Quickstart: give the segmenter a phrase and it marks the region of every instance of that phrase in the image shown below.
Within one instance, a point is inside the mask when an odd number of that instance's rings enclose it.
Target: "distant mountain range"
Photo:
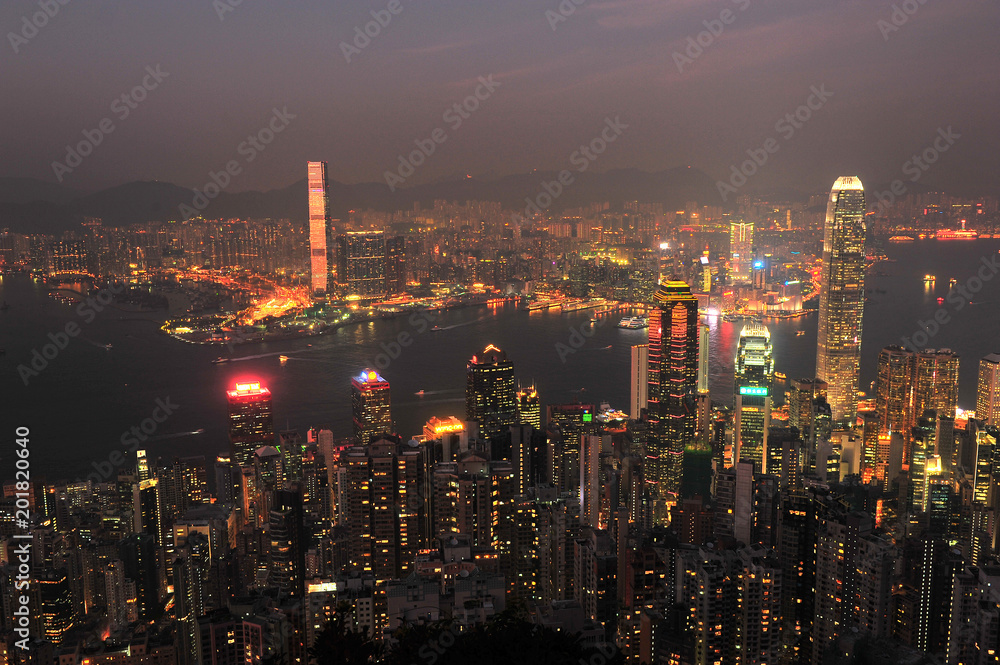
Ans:
[[[53,233],[77,227],[85,217],[99,217],[106,225],[117,226],[139,222],[181,220],[180,205],[193,206],[194,190],[159,181],[135,181],[88,195],[56,184],[25,178],[0,178],[0,227],[23,233]],[[534,199],[545,192],[542,183],[557,181],[557,172],[534,172],[487,180],[472,178],[456,178],[391,192],[385,183],[365,183],[350,185],[331,181],[328,189],[333,218],[343,217],[349,210],[368,208],[387,211],[411,209],[418,201],[423,208],[432,206],[434,200],[465,201],[469,200],[498,201],[507,208],[523,211],[527,205],[526,198]],[[712,204],[721,202],[713,180],[697,169],[679,168],[653,173],[630,169],[596,173],[573,173],[575,179],[555,200],[548,210],[557,211],[605,201],[615,205],[628,200],[663,203],[667,209],[680,209],[689,201]],[[208,218],[285,218],[304,222],[307,217],[307,187],[305,178],[286,187],[264,192],[220,193],[201,213]]]
[[[195,191],[169,183],[156,181],[138,181],[87,194],[57,184],[26,178],[0,178],[0,227],[23,233],[55,233],[78,227],[85,217],[100,217],[107,226],[119,226],[140,222],[182,220],[181,205],[193,206]],[[391,192],[385,183],[378,182],[349,185],[333,181],[328,184],[332,218],[341,218],[354,209],[411,210],[416,202],[429,209],[435,200],[459,201],[498,201],[507,209],[524,211],[528,200],[544,195],[543,182],[557,182],[557,172],[535,172],[488,179],[457,177]],[[573,172],[574,179],[548,208],[551,213],[607,200],[613,207],[631,199],[646,203],[662,203],[667,210],[680,210],[691,200],[703,205],[734,206],[733,196],[724,204],[713,180],[699,169],[678,168],[653,173],[632,169],[582,173]],[[304,178],[286,187],[263,192],[221,193],[201,211],[206,218],[286,218],[303,223],[307,218],[307,184]],[[780,201],[805,201],[809,195],[791,189],[769,193]],[[868,187],[870,205],[875,201],[874,192],[886,190],[888,186]],[[909,188],[911,194],[930,190],[921,184]],[[822,212],[824,206],[817,206],[815,212]]]

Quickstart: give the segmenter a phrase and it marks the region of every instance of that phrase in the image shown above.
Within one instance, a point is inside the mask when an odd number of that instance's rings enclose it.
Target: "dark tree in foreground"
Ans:
[[[404,626],[393,633],[393,643],[383,651],[368,635],[346,631],[342,620],[333,620],[319,637],[310,652],[317,660],[317,665],[335,665],[359,663],[382,663],[386,665],[411,665],[416,662],[431,665],[468,665],[471,661],[481,665],[507,665],[513,662],[526,665],[623,665],[624,657],[614,646],[594,647],[582,643],[574,635],[535,625],[510,611],[498,615],[485,624],[462,631],[458,625],[450,621]]]

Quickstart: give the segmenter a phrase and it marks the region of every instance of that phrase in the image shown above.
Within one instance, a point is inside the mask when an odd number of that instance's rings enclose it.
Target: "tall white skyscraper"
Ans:
[[[864,301],[865,251],[865,217],[866,208],[863,184],[857,177],[839,177],[833,186],[828,204],[824,233],[823,262],[820,289],[817,359],[816,376],[828,383],[828,400],[833,421],[851,420],[856,416]]]
[[[329,217],[327,187],[327,162],[307,162],[308,176],[309,233],[310,247],[311,289],[314,296],[324,296],[328,287],[328,258],[327,241]]]

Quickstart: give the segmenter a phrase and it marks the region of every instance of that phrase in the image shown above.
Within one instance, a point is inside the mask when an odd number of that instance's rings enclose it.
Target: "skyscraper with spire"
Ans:
[[[817,376],[828,383],[828,400],[834,421],[852,420],[856,413],[864,301],[865,251],[865,217],[866,208],[863,184],[856,176],[839,177],[834,184],[828,203],[824,232],[823,260],[820,293],[817,358]]]
[[[649,321],[648,367],[649,371],[648,408],[647,480],[653,486],[659,520],[666,502],[675,501],[680,495],[685,446],[694,441],[697,413],[695,401],[698,385],[699,353],[699,331],[698,302],[685,282],[664,280],[654,295],[654,307],[651,311]]]

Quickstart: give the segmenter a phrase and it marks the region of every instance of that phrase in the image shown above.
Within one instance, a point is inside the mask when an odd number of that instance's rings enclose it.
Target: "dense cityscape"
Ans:
[[[437,203],[431,211],[330,219],[324,162],[309,162],[309,223],[205,219],[107,229],[95,218],[58,237],[4,233],[0,238],[6,280],[30,280],[70,308],[96,298],[118,312],[158,312],[166,319],[160,334],[218,349],[217,365],[237,361],[244,345],[314,335],[383,318],[403,317],[408,330],[369,367],[357,367],[350,384],[352,431],[281,429],[269,387],[259,379],[243,379],[226,390],[228,449],[195,456],[149,455],[137,435],[74,481],[43,482],[27,475],[4,484],[3,620],[9,662],[305,663],[355,636],[384,657],[405,658],[416,626],[428,640],[486,639],[497,624],[535,637],[567,632],[583,657],[634,663],[840,663],[875,657],[897,662],[991,662],[1000,605],[994,583],[997,415],[1000,411],[1000,355],[979,360],[976,404],[959,405],[959,354],[927,347],[930,327],[879,353],[874,393],[859,386],[860,342],[869,294],[865,276],[886,264],[886,244],[970,242],[1000,222],[996,200],[928,195],[873,213],[860,179],[839,177],[823,208],[743,198],[735,213],[703,205],[666,213],[657,205],[629,202],[525,220],[486,203]],[[631,345],[630,404],[544,402],[522,365],[488,340],[466,363],[465,409],[428,419],[421,432],[399,431],[393,418],[391,380],[380,372],[419,335],[431,329],[440,309],[511,304],[529,316],[557,308],[588,313],[579,341],[610,319],[623,329],[645,331],[646,343]],[[816,377],[790,378],[775,369],[770,321],[817,316]],[[709,390],[710,320],[739,331],[729,396]],[[30,557],[18,558],[19,533],[31,534]],[[39,370],[24,358],[17,371],[26,384]],[[166,400],[151,417],[159,423],[177,407]],[[580,347],[571,334],[557,356]],[[31,620],[19,621],[18,595]]]
[[[549,0],[92,2],[12,0],[2,3],[4,93],[0,214],[0,665],[1000,665],[1000,137],[997,127],[1000,4],[971,0],[697,0]]]

